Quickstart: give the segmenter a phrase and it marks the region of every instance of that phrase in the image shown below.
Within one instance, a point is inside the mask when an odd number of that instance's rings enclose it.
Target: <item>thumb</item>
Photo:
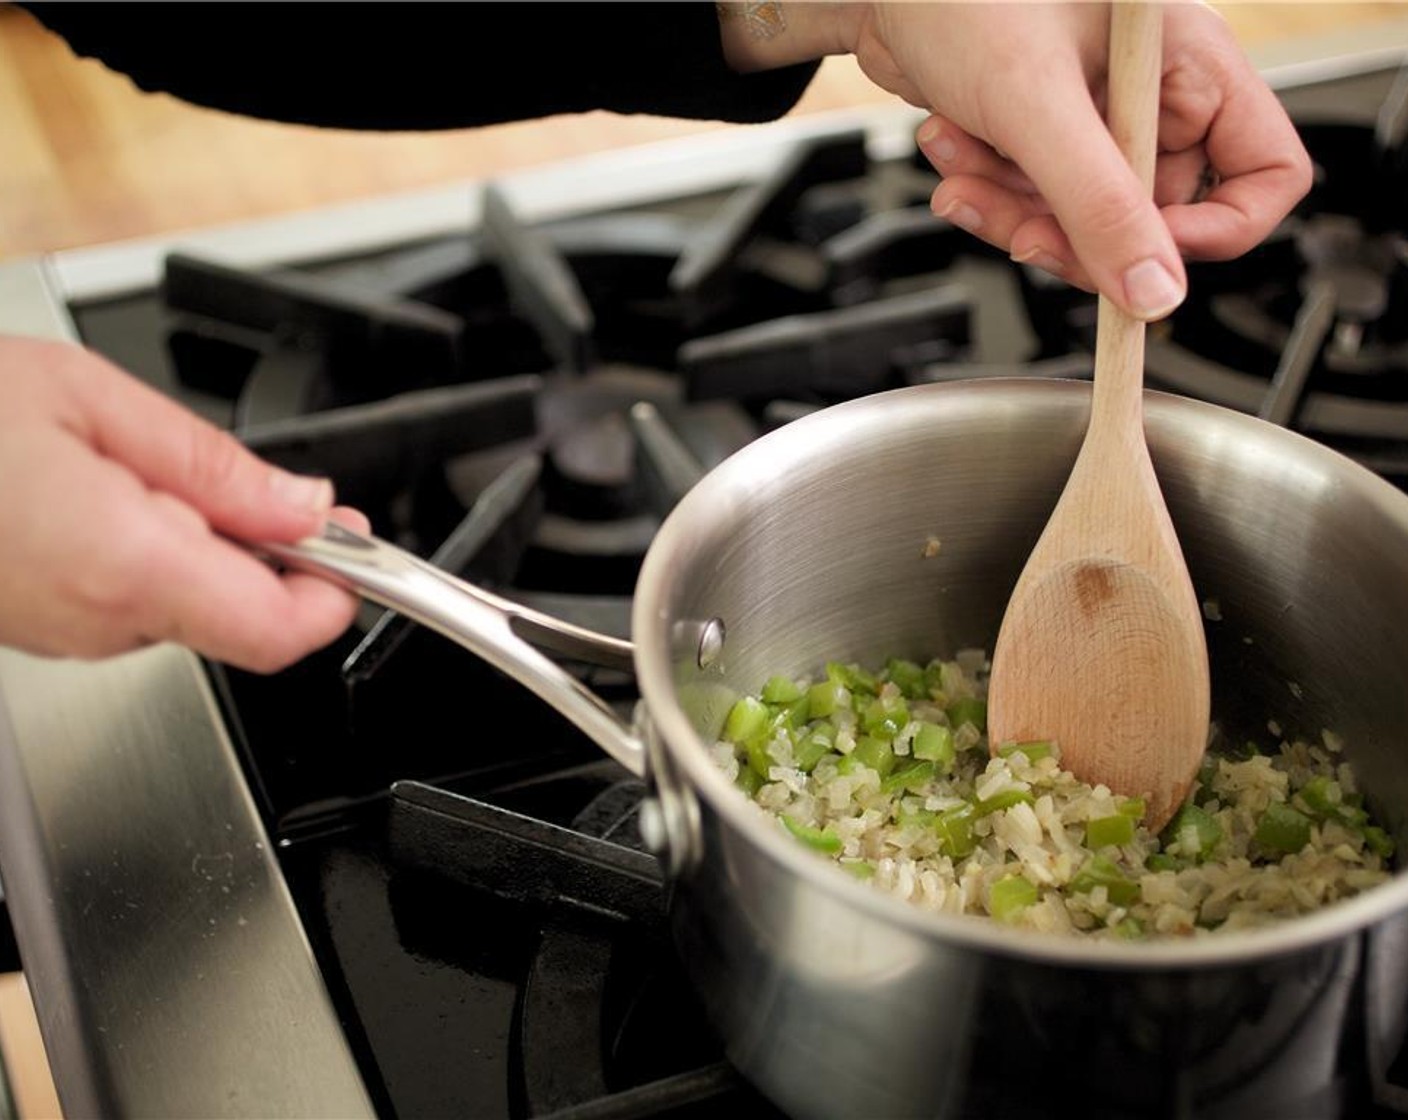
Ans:
[[[104,360],[88,354],[90,360],[81,364],[74,403],[89,443],[97,452],[125,466],[152,488],[175,496],[202,514],[214,529],[243,540],[292,541],[317,531],[333,504],[334,492],[330,480],[290,474],[260,459],[232,436]]]
[[[1159,319],[1173,311],[1186,295],[1186,275],[1178,249],[1164,219],[1124,157],[1097,110],[1083,81],[1059,83],[1045,89],[1043,99],[1015,108],[1013,133],[1003,146],[1044,196],[1079,262],[1099,291],[1139,320]],[[1041,244],[1039,231],[1034,244],[1022,244],[1020,254],[1042,251],[1059,257],[1062,246]]]

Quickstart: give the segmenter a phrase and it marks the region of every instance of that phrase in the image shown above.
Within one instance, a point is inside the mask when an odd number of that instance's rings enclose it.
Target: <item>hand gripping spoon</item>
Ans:
[[[1063,765],[1089,784],[1102,783],[1121,795],[1146,797],[1146,825],[1156,831],[1171,818],[1191,786],[1205,749],[1209,723],[1209,672],[1201,612],[1145,443],[1142,408],[1145,326],[1102,296],[1099,301],[1092,407],[1086,436],[1066,487],[1012,594],[995,647],[989,695],[989,737],[994,751],[1004,743],[1043,739],[1057,741]],[[1161,62],[1161,13],[1158,4],[1114,3],[1111,11],[1108,127],[1147,191],[1152,189]]]

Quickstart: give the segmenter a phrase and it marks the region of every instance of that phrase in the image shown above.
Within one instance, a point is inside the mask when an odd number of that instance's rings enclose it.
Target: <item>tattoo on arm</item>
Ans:
[[[787,22],[782,5],[776,0],[762,0],[762,2],[732,2],[715,4],[721,20],[740,20],[751,38],[759,40],[771,40],[786,30]]]

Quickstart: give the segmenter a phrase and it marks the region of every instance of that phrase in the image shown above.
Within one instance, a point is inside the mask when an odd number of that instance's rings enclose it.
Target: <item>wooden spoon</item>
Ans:
[[[1187,794],[1205,751],[1209,724],[1209,670],[1200,608],[1147,449],[1143,430],[1142,391],[1145,327],[1102,296],[1099,301],[1092,406],[1088,429],[1068,483],[1012,594],[995,648],[989,695],[989,738],[994,750],[1005,742],[1048,739],[1058,742],[1063,765],[1091,784],[1103,783],[1116,793],[1147,798],[1146,825],[1161,829]],[[1161,11],[1157,4],[1114,3],[1111,11],[1108,127],[1146,189],[1152,191],[1161,61]]]

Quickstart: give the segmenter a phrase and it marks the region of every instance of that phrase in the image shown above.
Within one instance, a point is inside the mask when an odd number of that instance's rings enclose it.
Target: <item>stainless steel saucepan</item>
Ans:
[[[828,659],[924,658],[993,643],[1010,590],[1065,481],[1088,417],[1088,385],[1014,380],[901,389],[827,409],[755,441],[710,473],[679,502],[650,547],[634,596],[632,645],[564,626],[467,585],[385,544],[338,529],[278,553],[289,564],[327,575],[452,637],[532,689],[651,785],[641,822],[670,876],[674,939],[734,1064],[782,1108],[797,1117],[1055,1115],[1068,1106],[1089,1115],[1335,1115],[1351,1082],[1392,1099],[1387,1069],[1408,1023],[1408,878],[1276,928],[1168,944],[1093,944],[921,911],[851,878],[799,844],[727,782],[707,753],[734,698],[776,672],[814,672]],[[1264,736],[1268,718],[1294,733],[1339,732],[1374,807],[1403,847],[1408,827],[1408,497],[1338,454],[1289,432],[1216,407],[1151,393],[1146,400],[1149,446],[1199,594],[1219,607],[1208,628],[1216,716],[1231,733]],[[633,664],[643,700],[630,727],[534,645],[588,659]]]

